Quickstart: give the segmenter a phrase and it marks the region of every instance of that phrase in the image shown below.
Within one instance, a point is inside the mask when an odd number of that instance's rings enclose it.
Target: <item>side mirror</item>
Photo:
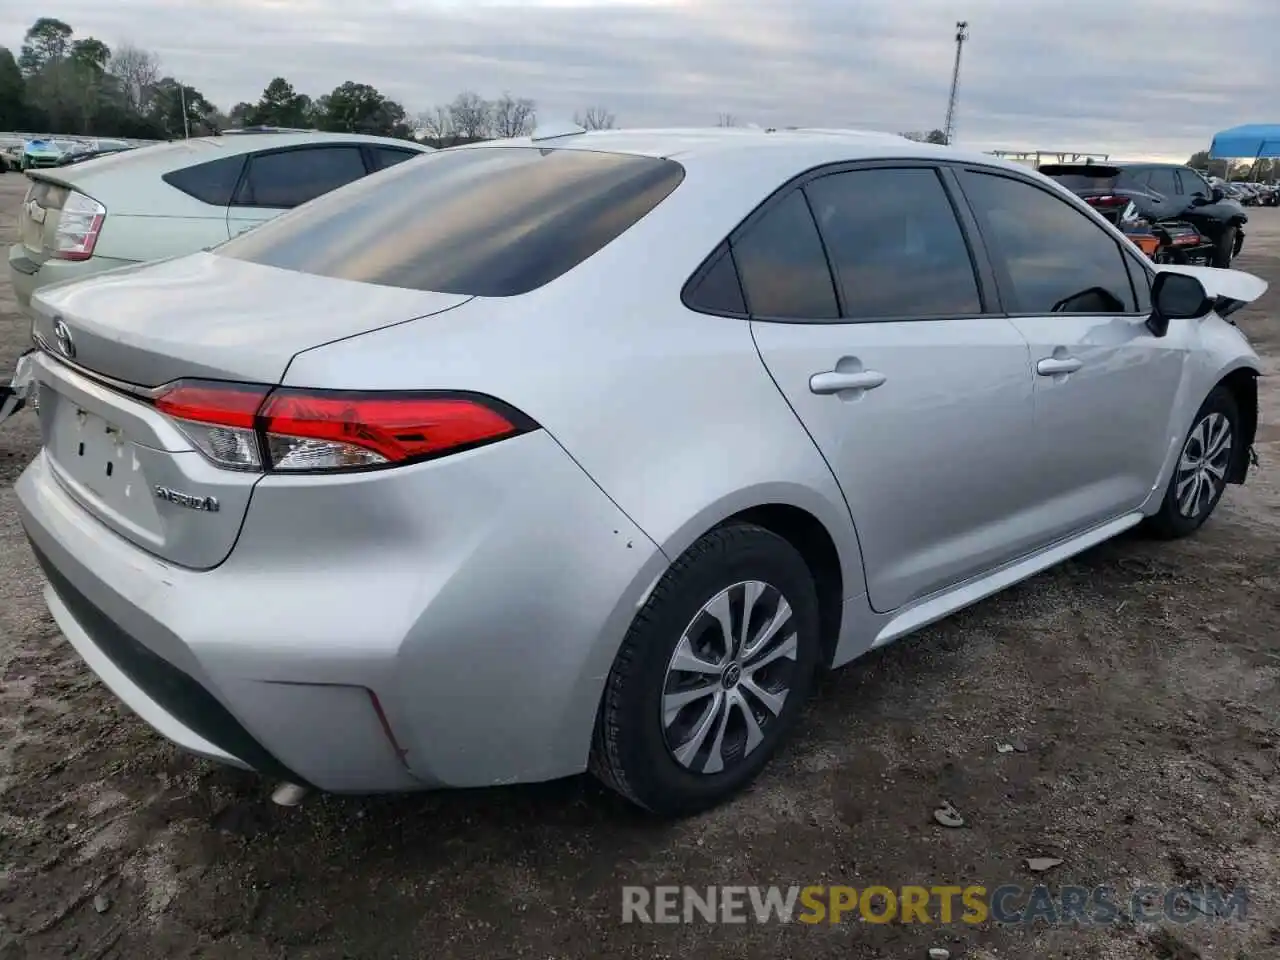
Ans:
[[[1198,319],[1208,315],[1213,310],[1214,302],[1209,297],[1202,284],[1196,277],[1171,271],[1160,271],[1156,275],[1151,288],[1153,311],[1147,326],[1156,337],[1163,337],[1167,332],[1170,321],[1180,319]]]
[[[1226,198],[1226,194],[1222,187],[1214,186],[1211,195],[1212,202],[1218,202]]]

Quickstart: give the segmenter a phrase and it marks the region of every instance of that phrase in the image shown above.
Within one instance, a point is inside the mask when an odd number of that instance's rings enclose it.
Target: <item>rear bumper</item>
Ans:
[[[267,478],[255,492],[237,548],[221,567],[201,573],[165,563],[107,530],[66,494],[41,453],[17,482],[20,519],[49,580],[47,605],[65,635],[103,682],[156,731],[190,752],[334,792],[376,792],[448,786],[466,787],[551,779],[584,771],[603,682],[638,605],[667,562],[546,433],[538,432],[442,460],[364,476],[353,493],[350,478]]]
[[[53,283],[81,279],[109,270],[132,265],[133,261],[102,257],[94,257],[84,261],[50,260],[39,262],[32,260],[23,244],[16,244],[10,247],[8,257],[9,275],[19,308],[29,314],[31,297],[35,291]]]

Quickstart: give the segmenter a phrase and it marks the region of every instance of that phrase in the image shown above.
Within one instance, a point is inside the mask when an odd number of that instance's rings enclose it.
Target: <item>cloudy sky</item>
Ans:
[[[1276,36],[1280,36],[1280,1],[1216,0],[1211,4],[1170,3],[1164,0],[692,0],[40,0],[1,5],[0,42],[17,50],[26,29],[36,16],[54,16],[110,44],[128,41],[158,53],[165,68],[226,109],[239,100],[255,101],[270,78],[282,74],[302,92],[318,95],[347,80],[369,83],[403,103],[412,115],[467,89],[491,97],[505,91],[535,99],[543,117],[564,117],[589,104],[605,104],[624,126],[712,124],[722,112],[759,125],[854,126],[901,131],[942,127],[952,66],[955,20],[971,23],[962,72],[957,140],[982,149],[1064,149],[1180,159],[1206,145],[1215,130],[1238,123],[1280,121]]]

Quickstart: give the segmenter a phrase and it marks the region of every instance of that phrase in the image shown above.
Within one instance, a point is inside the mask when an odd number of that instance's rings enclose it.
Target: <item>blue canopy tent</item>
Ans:
[[[1248,124],[1221,131],[1214,136],[1210,151],[1210,159],[1247,159],[1276,158],[1280,157],[1280,124]]]

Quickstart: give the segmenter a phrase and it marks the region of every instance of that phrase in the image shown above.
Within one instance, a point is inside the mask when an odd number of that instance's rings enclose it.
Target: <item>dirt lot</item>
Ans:
[[[808,713],[805,733],[748,795],[716,813],[676,825],[655,824],[630,811],[586,778],[529,788],[387,798],[313,798],[297,809],[274,808],[261,781],[181,755],[120,706],[82,665],[44,612],[39,576],[16,521],[10,485],[37,449],[37,427],[30,413],[0,429],[0,960],[53,957],[98,958],[659,957],[925,957],[937,945],[969,958],[1263,958],[1280,956],[1280,539],[1280,391],[1265,380],[1261,467],[1196,538],[1171,545],[1130,538],[1104,546],[828,678]],[[1051,885],[1217,884],[1249,890],[1247,919],[1157,926],[1126,921],[1106,928],[870,925],[622,925],[622,884],[1034,884],[1025,857],[1063,859],[1047,877]],[[1255,211],[1241,267],[1280,282],[1280,209]],[[1274,374],[1280,353],[1279,294],[1272,292],[1241,319]],[[7,373],[26,336],[5,277],[0,286],[0,369]],[[12,243],[23,178],[0,176],[0,250]],[[930,817],[943,798],[956,804],[967,826],[949,831]]]

